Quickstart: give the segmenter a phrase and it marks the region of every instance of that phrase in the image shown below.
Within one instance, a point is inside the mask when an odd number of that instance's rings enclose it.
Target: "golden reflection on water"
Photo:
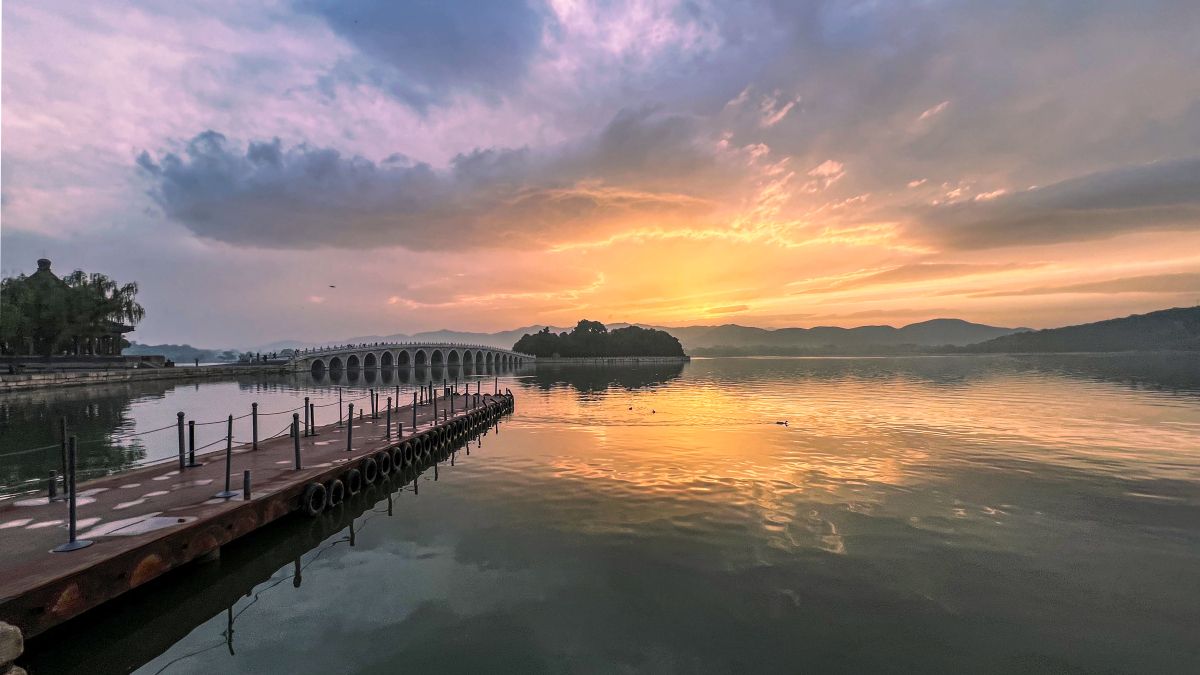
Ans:
[[[759,361],[731,375],[729,361],[692,361],[678,378],[635,388],[573,389],[568,372],[561,383],[523,388],[510,427],[527,431],[520,462],[530,471],[544,473],[543,490],[562,493],[563,510],[550,514],[562,529],[647,535],[664,529],[719,545],[721,528],[744,528],[752,522],[765,546],[786,550],[808,547],[839,553],[847,552],[845,514],[902,518],[912,527],[935,533],[976,528],[992,536],[1009,521],[1013,505],[989,502],[988,476],[1006,485],[1027,474],[1042,480],[1147,480],[1200,481],[1200,407],[1196,398],[1038,372],[983,371],[944,375],[851,363],[844,368],[813,373],[802,360]],[[984,484],[983,490],[954,485],[962,475]]]

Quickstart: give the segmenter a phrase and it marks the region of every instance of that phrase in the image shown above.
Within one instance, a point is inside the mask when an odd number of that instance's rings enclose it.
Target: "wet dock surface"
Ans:
[[[402,445],[415,439],[432,439],[434,448],[483,430],[512,405],[507,395],[456,395],[452,399],[439,395],[436,409],[428,404],[417,406],[417,426],[413,428],[413,405],[391,410],[390,439],[384,410],[374,420],[367,414],[343,429],[334,424],[317,428],[315,435],[300,438],[302,469],[295,469],[295,440],[290,435],[259,441],[257,451],[249,443],[233,447],[230,464],[230,485],[237,497],[216,497],[226,486],[226,449],[197,456],[199,466],[180,469],[176,462],[120,473],[79,484],[77,492],[78,538],[95,542],[89,547],[61,554],[50,551],[67,541],[67,501],[51,502],[46,494],[0,502],[0,619],[20,626],[28,638],[151,580],[180,565],[218,550],[221,546],[300,508],[301,494],[310,483],[329,484],[384,452],[401,464],[394,471],[418,468],[424,461],[437,461],[437,455],[419,452],[404,465]],[[242,476],[249,469],[252,483],[248,500],[242,493]],[[403,437],[396,438],[396,422],[403,424]]]

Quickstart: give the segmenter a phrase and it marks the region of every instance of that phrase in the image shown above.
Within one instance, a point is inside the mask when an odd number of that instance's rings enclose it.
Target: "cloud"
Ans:
[[[1200,230],[1200,158],[1128,167],[1096,173],[1017,193],[1003,194],[980,201],[949,204],[919,209],[917,215],[919,235],[946,248],[964,250],[1083,241],[1107,238],[1129,232],[1148,230]]]
[[[383,0],[361,0],[354,2],[340,2],[336,0],[302,0],[296,8],[321,17],[332,30],[388,69],[374,74],[376,83],[400,99],[421,110],[434,103],[446,103],[454,93],[464,92],[494,99],[518,86],[540,48],[544,21],[543,15],[523,0],[414,0],[402,2]]]
[[[584,236],[600,235],[633,221],[668,228],[710,212],[714,205],[707,197],[739,178],[721,163],[688,118],[658,114],[653,108],[621,111],[597,136],[553,152],[534,153],[529,148],[476,150],[454,157],[444,170],[423,162],[385,160],[378,164],[357,156],[344,157],[338,150],[301,144],[285,149],[281,141],[250,142],[244,151],[215,131],[202,132],[186,144],[182,154],[168,153],[156,160],[143,151],[136,164],[152,182],[151,194],[167,215],[200,236],[242,246],[285,248],[402,246],[416,251],[501,247],[548,247]]]
[[[743,305],[737,305],[711,308],[705,310],[705,314],[725,314],[738,313],[750,309],[749,305],[741,304]]]
[[[1000,264],[936,263],[919,263],[903,265],[883,271],[852,277],[823,287],[807,289],[793,293],[793,295],[825,294],[872,286],[908,283],[994,273],[1023,269],[1039,266],[1039,264],[1018,264],[1014,263]]]
[[[1189,293],[1200,292],[1200,273],[1172,273],[1167,274],[1136,276],[1093,282],[1052,286],[1043,286],[1017,290],[1004,290],[970,294],[970,297],[1003,297],[1066,294],[1104,294],[1108,295],[1128,293]]]
[[[946,101],[925,111],[918,117],[917,121],[923,121],[943,111],[948,105],[950,101]]]

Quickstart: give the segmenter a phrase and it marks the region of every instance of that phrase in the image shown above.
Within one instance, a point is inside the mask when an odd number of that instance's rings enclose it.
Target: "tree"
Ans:
[[[49,271],[49,261],[39,261],[39,271],[31,276],[21,275],[0,280],[0,345],[5,353],[40,354],[46,356],[65,353],[80,353],[82,343],[95,345],[107,340],[120,341],[111,348],[117,353],[128,344],[120,335],[123,324],[135,325],[144,318],[144,308],[136,302],[138,287],[136,283],[121,285],[103,274],[88,274],[78,269],[61,280]]]
[[[683,348],[675,337],[664,331],[631,326],[609,332],[605,326],[598,322],[583,320],[571,332],[556,335],[546,328],[532,335],[526,333],[514,346],[514,351],[532,354],[539,357],[569,357],[684,356]]]

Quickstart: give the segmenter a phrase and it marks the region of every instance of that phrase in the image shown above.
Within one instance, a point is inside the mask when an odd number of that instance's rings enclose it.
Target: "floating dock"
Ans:
[[[412,427],[413,405],[391,409],[391,419],[404,422],[401,438],[386,424],[387,412],[343,425],[333,424],[317,428],[311,437],[300,430],[300,469],[296,468],[296,438],[285,436],[233,448],[230,457],[231,486],[237,496],[217,497],[226,488],[226,450],[196,457],[198,466],[159,465],[120,473],[77,486],[78,539],[95,542],[90,546],[69,552],[51,552],[66,541],[67,503],[44,496],[13,500],[0,505],[0,620],[18,626],[28,639],[189,562],[218,556],[221,546],[296,511],[314,517],[392,474],[410,474],[445,459],[447,452],[488,429],[514,408],[514,398],[509,394],[453,394],[416,407],[417,425]],[[250,493],[243,491],[243,471],[250,471]]]

